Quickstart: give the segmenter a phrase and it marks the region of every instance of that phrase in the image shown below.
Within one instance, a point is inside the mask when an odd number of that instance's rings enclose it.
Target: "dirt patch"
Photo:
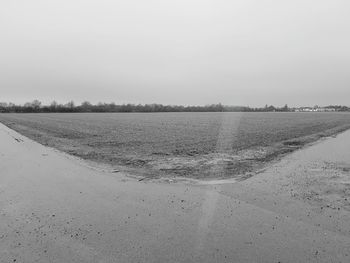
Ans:
[[[294,190],[291,194],[293,197],[298,198],[321,207],[321,209],[326,208],[337,210],[344,209],[350,212],[350,163],[334,163],[327,162],[315,164],[313,167],[302,172],[299,171],[300,174],[294,182]]]
[[[302,142],[297,140],[292,140],[294,141],[287,141],[283,143],[283,145],[290,146],[302,146],[303,144]]]

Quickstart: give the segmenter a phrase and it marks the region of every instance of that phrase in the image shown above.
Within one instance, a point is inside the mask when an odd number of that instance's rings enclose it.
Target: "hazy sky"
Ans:
[[[65,102],[72,99],[79,103],[84,100],[123,103],[204,104],[221,102],[225,104],[262,106],[267,103],[278,105],[350,104],[350,0],[169,0],[0,0],[0,101],[12,101],[18,103],[38,99],[47,102],[54,100]]]

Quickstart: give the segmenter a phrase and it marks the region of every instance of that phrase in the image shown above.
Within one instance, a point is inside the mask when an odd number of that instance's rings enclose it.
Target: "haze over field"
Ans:
[[[228,105],[241,105],[262,106],[266,104],[283,105],[287,103],[294,106],[340,104],[349,105],[350,35],[349,0],[301,0],[289,1],[267,0],[180,0],[176,1],[162,0],[131,0],[127,1],[91,0],[29,1],[19,0],[15,1],[2,1],[0,12],[1,49],[0,76],[1,101],[23,103],[37,98],[47,104],[55,99],[60,102],[89,100],[94,103],[100,101],[122,103],[205,104],[221,102]]]

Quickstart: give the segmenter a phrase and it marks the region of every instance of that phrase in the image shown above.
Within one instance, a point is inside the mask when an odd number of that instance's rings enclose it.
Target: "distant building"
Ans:
[[[321,107],[302,107],[298,108],[295,108],[294,111],[297,112],[335,112],[336,110],[335,108]]]

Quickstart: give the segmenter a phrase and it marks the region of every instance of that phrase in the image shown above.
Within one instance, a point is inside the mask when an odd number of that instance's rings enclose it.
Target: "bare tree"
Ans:
[[[50,107],[56,109],[58,105],[59,104],[55,101],[52,101],[50,105]]]
[[[38,100],[34,100],[31,104],[32,104],[32,107],[36,110],[40,109],[42,103]]]
[[[69,101],[71,102],[68,102],[65,106],[70,109],[72,109],[76,106],[75,105],[74,101]]]

